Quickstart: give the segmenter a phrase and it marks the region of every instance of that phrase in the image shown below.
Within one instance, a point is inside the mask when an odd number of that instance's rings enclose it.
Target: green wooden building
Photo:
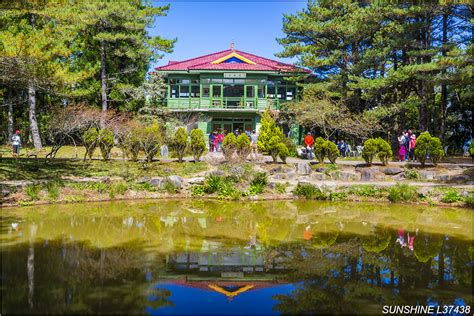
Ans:
[[[192,112],[200,113],[197,126],[207,134],[219,129],[229,132],[239,129],[243,131],[259,130],[260,120],[260,114],[267,108],[278,110],[284,102],[292,101],[298,98],[297,86],[293,82],[289,82],[284,78],[304,71],[294,66],[233,49],[233,44],[230,49],[182,61],[170,61],[167,65],[155,68],[155,71],[164,74],[168,85],[166,100],[166,105],[171,111]],[[294,127],[292,134],[293,138],[298,138],[298,128]]]

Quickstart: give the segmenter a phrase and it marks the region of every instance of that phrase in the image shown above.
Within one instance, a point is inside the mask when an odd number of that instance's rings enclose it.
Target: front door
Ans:
[[[244,132],[244,124],[240,122],[234,122],[233,124],[233,128],[232,132],[233,132],[237,129],[239,129],[240,133]]]

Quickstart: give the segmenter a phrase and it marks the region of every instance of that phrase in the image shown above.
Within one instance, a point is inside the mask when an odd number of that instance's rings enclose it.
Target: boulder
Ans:
[[[404,170],[402,168],[396,167],[387,167],[382,170],[383,173],[387,175],[396,175],[402,173]]]
[[[187,179],[187,183],[190,185],[200,185],[204,184],[205,178],[206,177],[193,177],[195,178],[191,178]]]
[[[326,180],[326,175],[323,173],[318,172],[311,174],[311,178],[314,180],[321,181]]]
[[[182,188],[183,178],[179,176],[175,175],[171,175],[166,178],[166,181],[170,182],[174,185],[173,186],[179,189],[181,189]]]
[[[207,172],[207,175],[220,176],[224,176],[225,174],[225,172],[221,170],[214,170]]]
[[[224,162],[225,162],[225,158],[222,153],[210,152],[209,152],[204,156],[203,160],[209,164],[212,165],[218,165]]]
[[[146,176],[144,177],[138,178],[136,181],[136,183],[141,183],[139,184],[148,182],[152,179],[150,177]]]
[[[162,187],[164,182],[164,179],[161,177],[153,177],[155,178],[151,178],[149,181],[150,184],[156,187]]]
[[[324,173],[327,168],[323,167],[318,167],[316,170],[317,172]]]
[[[311,174],[312,170],[310,164],[307,162],[300,162],[296,164],[297,170],[297,174],[300,175],[304,175]]]
[[[420,179],[425,180],[434,180],[436,176],[436,172],[431,170],[421,170],[419,171],[420,177]]]
[[[360,179],[360,174],[352,172],[341,171],[339,175],[339,178],[344,181],[356,181]]]
[[[364,168],[362,169],[361,170],[361,180],[364,181],[368,181],[381,180],[384,178],[384,174],[380,172],[376,169],[370,168]]]

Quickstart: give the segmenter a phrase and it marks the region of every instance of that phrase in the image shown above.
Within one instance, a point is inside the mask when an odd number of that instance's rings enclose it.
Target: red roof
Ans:
[[[165,66],[156,67],[155,70],[162,71],[178,71],[201,70],[225,70],[248,71],[263,71],[286,72],[299,72],[306,71],[293,65],[284,63],[244,52],[242,51],[229,49],[224,51],[198,57],[182,61],[171,61]],[[216,63],[216,61],[233,53],[248,60],[253,63],[241,62],[243,63],[228,63],[224,62]]]

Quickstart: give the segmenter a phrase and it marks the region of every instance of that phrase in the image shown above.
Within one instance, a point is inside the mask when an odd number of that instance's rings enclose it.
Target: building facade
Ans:
[[[167,83],[166,105],[171,111],[192,112],[200,113],[198,127],[206,134],[219,130],[230,132],[237,130],[244,131],[258,130],[260,125],[260,114],[266,109],[279,110],[283,103],[299,99],[296,83],[285,80],[285,78],[304,71],[292,65],[261,57],[234,49],[232,44],[230,49],[215,53],[182,61],[170,61],[167,65],[155,68],[155,71],[163,74]],[[298,128],[294,128],[297,135]]]

